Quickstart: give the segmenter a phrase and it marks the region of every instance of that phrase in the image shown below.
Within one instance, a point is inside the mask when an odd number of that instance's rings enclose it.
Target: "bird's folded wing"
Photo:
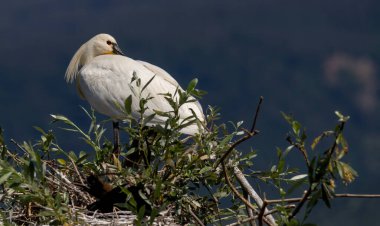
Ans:
[[[160,77],[170,83],[174,86],[176,87],[179,86],[178,82],[168,73],[166,71],[159,67],[154,65],[147,62],[136,60],[138,61],[135,61],[140,63],[149,70],[153,72],[155,75]]]

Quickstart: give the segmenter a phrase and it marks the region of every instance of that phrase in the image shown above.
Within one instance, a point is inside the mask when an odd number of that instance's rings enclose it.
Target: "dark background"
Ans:
[[[194,77],[199,77],[199,88],[209,92],[201,101],[204,108],[210,105],[220,107],[224,122],[244,120],[248,128],[260,94],[266,98],[257,126],[261,132],[260,136],[254,138],[249,144],[258,151],[259,157],[255,163],[258,169],[269,168],[275,161],[275,147],[286,147],[285,137],[288,128],[279,111],[291,113],[306,126],[311,137],[330,127],[337,121],[333,111],[338,110],[351,116],[346,132],[351,151],[346,159],[359,173],[359,177],[348,189],[339,183],[338,192],[367,193],[380,193],[379,185],[380,139],[379,71],[380,53],[380,2],[375,0],[295,1],[252,0],[232,1],[220,0],[216,1],[103,1],[99,0],[75,1],[61,1],[45,0],[25,1],[1,1],[0,14],[0,125],[5,131],[7,140],[13,138],[19,141],[37,139],[38,135],[33,126],[57,130],[59,143],[68,150],[77,150],[81,144],[77,138],[50,125],[50,114],[64,114],[84,128],[88,127],[88,120],[78,105],[89,106],[76,95],[74,86],[67,85],[63,79],[66,68],[71,58],[80,45],[99,32],[114,35],[126,55],[132,58],[144,60],[164,68],[184,86]],[[323,225],[373,225],[378,219],[379,200],[340,199],[333,201],[333,209],[320,208],[312,214],[310,221]],[[303,160],[295,153],[291,160],[297,164]]]

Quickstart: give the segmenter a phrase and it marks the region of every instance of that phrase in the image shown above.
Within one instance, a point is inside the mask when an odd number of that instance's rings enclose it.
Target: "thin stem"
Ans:
[[[307,167],[310,167],[310,163],[307,155],[307,152],[303,144],[295,143],[297,142],[292,141],[290,137],[288,137],[287,140],[288,142],[299,150],[303,156],[304,159],[307,165]]]
[[[251,133],[247,133],[246,135],[231,145],[230,147],[218,161],[214,168],[217,168],[221,162],[222,163],[225,160],[232,151],[236,147],[243,142],[247,140],[256,134],[257,133],[249,134]]]
[[[332,196],[335,198],[380,198],[380,194],[357,194],[343,193],[341,194],[336,194]],[[295,198],[279,199],[267,200],[268,205],[269,204],[286,203],[291,203],[300,202],[302,199],[302,197],[299,197]]]
[[[289,214],[288,220],[290,221],[300,210],[304,204],[308,199],[312,192],[312,190],[310,186],[309,188],[304,194],[300,201],[290,215]]]
[[[113,155],[114,153],[117,157],[118,158],[120,154],[120,139],[119,130],[120,130],[119,126],[119,122],[117,121],[113,121],[113,130],[114,140],[114,144]]]
[[[353,194],[345,193],[343,194],[335,194],[334,197],[339,198],[380,198],[380,194]]]
[[[255,129],[256,124],[258,116],[261,106],[262,103],[264,98],[263,96],[260,96],[259,102],[257,106],[255,115],[254,117],[252,126],[250,132],[253,133]]]
[[[199,219],[191,209],[190,205],[188,209],[189,211],[189,212],[199,225],[204,226],[203,222]]]
[[[255,128],[259,112],[263,101],[263,97],[261,96],[258,104],[252,125],[251,129],[250,131],[244,130],[246,133],[246,135],[231,145],[230,147],[218,161],[214,168],[216,169],[219,165],[222,161],[223,162],[234,149],[236,147],[243,142],[249,139],[255,135],[259,133],[255,129]]]
[[[80,173],[79,172],[79,171],[73,159],[69,156],[68,157],[72,164],[74,168],[74,169],[77,174],[82,186],[86,186],[84,183],[84,182]]]
[[[259,217],[255,216],[254,217],[250,217],[240,221],[230,224],[226,225],[229,226],[235,226],[242,225],[244,223],[255,220]]]

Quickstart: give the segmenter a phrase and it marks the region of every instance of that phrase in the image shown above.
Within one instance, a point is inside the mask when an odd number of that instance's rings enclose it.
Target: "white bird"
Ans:
[[[165,98],[164,94],[170,93],[174,100],[178,100],[178,89],[184,91],[174,78],[164,70],[147,62],[139,61],[126,57],[119,48],[116,41],[111,35],[105,34],[98,34],[82,45],[77,51],[70,62],[65,74],[65,78],[68,83],[75,81],[79,95],[84,99],[97,111],[112,118],[114,131],[114,152],[120,152],[119,141],[119,128],[118,121],[126,118],[126,114],[119,108],[124,105],[125,101],[130,95],[132,100],[131,111],[132,116],[140,121],[140,112],[139,99],[151,97],[146,104],[147,109],[142,117],[147,117],[155,113],[155,111],[166,112],[170,112],[174,110]],[[190,102],[186,103],[179,108],[180,123],[185,123],[194,115],[202,123],[205,119],[202,108],[199,102],[194,99]],[[202,131],[200,124],[195,122],[180,130],[183,134],[193,135]],[[164,126],[167,118],[156,114],[147,125],[160,125]],[[136,82],[139,78],[141,82],[139,87]],[[148,84],[145,89],[141,92],[141,88]]]

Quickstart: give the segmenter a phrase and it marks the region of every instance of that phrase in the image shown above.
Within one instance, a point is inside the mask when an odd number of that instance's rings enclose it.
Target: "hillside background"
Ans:
[[[36,138],[38,134],[32,127],[36,126],[57,131],[59,143],[68,150],[86,149],[76,137],[61,131],[55,126],[50,125],[50,114],[64,114],[83,127],[88,126],[88,120],[79,106],[89,106],[77,97],[74,86],[67,85],[63,79],[66,68],[71,58],[80,45],[94,35],[100,33],[108,33],[114,36],[127,56],[149,62],[164,68],[184,86],[194,77],[199,78],[199,88],[209,92],[201,101],[204,108],[209,105],[221,107],[222,121],[244,121],[249,124],[260,94],[266,98],[257,127],[261,132],[260,136],[254,138],[249,145],[258,151],[259,157],[255,162],[257,169],[269,168],[275,161],[275,146],[283,147],[287,145],[285,138],[288,128],[279,111],[291,113],[308,128],[308,134],[313,137],[336,121],[333,111],[338,110],[351,116],[346,132],[350,147],[349,161],[359,173],[359,178],[348,189],[339,184],[338,192],[380,193],[380,106],[379,102],[380,28],[380,2],[375,0],[295,1],[252,0],[230,1],[225,0],[211,1],[121,1],[113,0],[57,1],[45,0],[25,1],[1,1],[0,14],[0,125],[5,131],[6,139],[14,138],[19,141]],[[369,225],[377,221],[379,200],[334,200],[332,210],[319,207],[309,220],[320,225]],[[301,161],[295,154],[292,161],[295,165]]]

